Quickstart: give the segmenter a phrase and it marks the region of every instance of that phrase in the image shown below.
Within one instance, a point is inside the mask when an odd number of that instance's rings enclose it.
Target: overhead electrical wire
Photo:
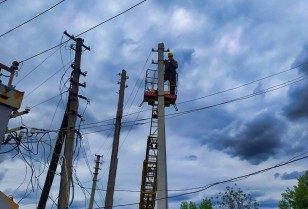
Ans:
[[[42,163],[41,161],[34,158],[32,157],[37,156],[38,156],[39,152],[39,143],[35,142],[36,143],[33,147],[33,142],[29,141],[31,143],[25,143],[22,139],[23,135],[17,135],[17,133],[11,133],[11,135],[17,146],[15,150],[16,152],[12,158],[15,158],[16,156],[20,157],[23,162],[25,163],[26,169],[26,174],[24,175],[24,179],[20,185],[16,188],[13,194],[25,183],[26,179],[26,178],[30,178],[26,187],[26,189],[24,193],[18,202],[19,203],[32,192],[34,192],[34,185],[38,183],[37,178],[44,172],[37,172],[35,168],[36,168],[34,161],[40,163],[40,165],[44,165],[47,163]],[[30,169],[31,173],[30,177],[28,177],[28,166]],[[43,138],[45,134],[43,134],[40,138],[38,142]],[[26,137],[29,137],[28,132],[27,130]],[[40,144],[43,145],[43,143]]]
[[[31,110],[32,109],[36,107],[49,101],[64,94],[65,93],[69,92],[67,91],[63,91],[65,92],[61,92],[61,93],[49,98],[49,99],[43,101],[35,105],[31,106]]]
[[[129,97],[124,107],[125,108],[128,103],[129,100],[133,94],[133,93],[135,89],[138,85],[138,81],[140,83],[138,87],[134,97],[133,98],[129,107],[127,111],[128,114],[135,100],[137,94],[138,94],[140,87],[142,83],[142,81],[141,79],[150,56],[152,52],[151,50],[139,74],[139,76]],[[136,123],[134,121],[132,125],[122,125],[126,123],[127,117],[124,117],[121,127],[125,127],[130,126],[130,127],[125,137],[122,141],[119,147],[119,151],[126,140],[132,129],[135,124]],[[109,156],[109,154],[111,151],[111,146],[110,148],[105,156]],[[139,115],[140,114],[138,114],[135,119],[135,121],[138,119]],[[109,165],[105,170],[104,172],[108,170],[106,169],[109,169]],[[114,129],[113,127],[112,130]],[[139,81],[140,79],[140,82]]]
[[[1,4],[7,1],[8,0],[4,0],[0,2],[0,4]]]
[[[27,94],[25,97],[25,98],[27,97],[39,88],[45,83],[53,77],[60,72],[61,72],[62,69],[63,71],[63,67],[60,68],[60,69],[55,72],[55,73],[50,76],[40,84],[36,87],[33,89],[28,93]],[[66,65],[66,66],[72,62],[70,60]]]
[[[59,2],[46,10],[37,15],[30,19],[15,27],[4,33],[0,35],[0,37],[2,37],[7,34],[24,25],[30,22],[40,16],[54,8],[60,4],[64,2],[64,0],[63,0]]]
[[[280,89],[281,88],[288,86],[293,84],[307,79],[308,77],[308,75],[305,75],[289,81],[270,87],[264,90],[259,91],[252,94],[250,94],[240,97],[230,100],[216,104],[194,109],[189,110],[177,113],[174,113],[166,115],[166,116],[170,116],[169,117],[165,119],[168,119],[190,113],[200,111],[206,109],[211,108],[238,101],[246,99],[263,94]]]
[[[263,90],[250,94],[239,97],[229,100],[215,104],[193,109],[188,110],[180,112],[168,114],[165,115],[167,120],[168,119],[169,119],[183,115],[199,111],[215,107],[231,103],[246,99],[260,95],[277,90],[281,89],[282,88],[304,80],[308,79],[308,75],[304,75],[306,76],[301,76],[286,82],[275,85]],[[127,125],[123,125],[122,127],[131,127],[137,125],[141,125],[149,123],[151,118],[150,117],[148,118],[144,118],[130,121],[126,121]],[[114,124],[107,124],[91,126],[88,125],[94,124],[101,123],[101,120],[100,122],[87,124],[84,124],[89,126],[83,127],[82,126],[84,125],[80,125],[80,130],[105,126],[113,126]],[[91,132],[83,133],[81,134],[85,135],[93,133],[109,131],[114,129],[114,127],[106,129],[93,131]],[[44,132],[57,132],[60,130],[46,130],[40,129]],[[109,121],[113,119],[111,119],[107,120],[104,121]],[[131,123],[133,124],[128,124]]]
[[[15,85],[19,84],[19,83],[32,73],[36,70],[46,61],[56,53],[61,47],[59,47],[59,48],[54,51],[54,52],[49,55],[35,67],[29,72],[15,83]],[[19,69],[18,74],[20,71]]]
[[[152,50],[151,50],[141,70],[139,74],[139,76],[136,81],[134,86],[129,96],[128,97],[127,102],[124,106],[124,110],[125,109],[128,103],[128,102],[132,96],[133,93],[139,82],[140,82],[139,87],[133,99],[129,108],[128,109],[127,114],[125,114],[126,116],[129,112],[131,107],[132,106],[137,94],[138,94],[139,89],[142,83],[141,77],[142,78],[143,76],[142,75],[144,72],[145,68],[152,53]]]
[[[297,158],[290,160],[289,161],[280,163],[274,166],[270,167],[254,172],[244,175],[229,179],[213,183],[200,187],[194,188],[188,190],[197,190],[195,191],[187,192],[175,195],[169,196],[167,198],[168,199],[177,198],[175,197],[185,196],[190,194],[199,193],[212,187],[217,185],[222,184],[229,183],[242,180],[258,174],[264,173],[273,169],[281,167],[298,161],[308,158],[308,155],[305,156]],[[113,207],[121,207],[140,204],[139,202],[137,203],[132,203],[116,205],[113,205]],[[97,209],[102,209],[106,207],[97,207],[99,208],[94,208]],[[187,191],[187,189],[182,189],[184,190],[176,190],[179,191]],[[166,199],[166,198],[158,198],[160,199],[155,199],[157,200]]]
[[[178,192],[185,191],[198,190],[203,188],[207,186],[207,185],[203,186],[190,188],[180,189],[169,189],[166,191],[171,192]],[[277,164],[276,166],[283,164],[287,162],[289,162],[298,158],[301,156],[303,156],[308,153],[308,151],[304,152],[296,156],[295,156],[288,160],[288,161]],[[136,193],[140,192],[140,190],[136,190],[122,189],[116,189],[112,191],[121,192],[125,192]],[[105,189],[97,189],[95,190],[108,191]],[[90,188],[84,188],[87,189],[92,189]],[[159,191],[161,190],[156,190]],[[308,157],[307,155],[306,157]]]
[[[304,75],[306,76],[301,76],[292,80],[272,86],[264,90],[259,91],[252,94],[250,94],[233,99],[229,100],[219,103],[202,107],[175,113],[167,114],[165,115],[167,120],[168,119],[169,119],[181,116],[187,114],[203,110],[219,106],[235,102],[253,97],[264,94],[269,92],[274,91],[293,84],[307,79],[308,75]],[[126,123],[133,122],[133,124],[131,125],[126,125],[122,127],[127,127],[137,125],[141,125],[146,124],[151,122],[146,122],[148,119],[148,121],[152,118],[143,118],[141,119],[130,121],[126,121]],[[88,134],[93,133],[102,132],[113,129],[114,128],[109,128],[111,129],[107,129],[90,132],[84,133],[82,134]],[[135,124],[137,123],[135,122],[142,122],[140,121],[146,121],[144,122]],[[104,125],[101,126],[108,126],[108,124],[104,124]],[[87,129],[91,128],[91,126],[88,126]],[[95,127],[100,127],[98,126],[92,126]],[[110,125],[112,125],[113,124],[109,124]]]
[[[127,99],[123,109],[125,109],[129,102],[130,98],[132,98],[132,96],[135,90],[138,85],[138,84],[140,80],[140,84],[139,87],[136,92],[127,111],[126,111],[128,114],[135,100],[136,96],[137,95],[140,88],[140,86],[142,83],[142,82],[141,78],[149,59],[152,52],[151,50],[143,66],[140,71],[139,75],[131,92]],[[124,127],[123,124],[126,123],[127,117],[123,116],[125,117],[122,117],[121,127]],[[109,152],[111,152],[111,146],[105,155],[105,156],[109,156]],[[107,124],[102,126],[110,126],[110,125],[114,126],[114,124]],[[129,131],[122,143],[123,145],[123,143],[126,139],[130,131]],[[87,129],[87,127],[82,127],[82,129]],[[108,130],[114,130],[114,127],[112,127],[112,128]],[[132,125],[130,129],[131,131],[132,127]],[[102,146],[105,144],[103,143],[101,146]],[[92,128],[91,126],[88,128]],[[108,169],[109,167],[105,168]]]
[[[50,55],[47,57],[38,65],[25,76],[21,79],[18,83],[22,80],[28,75],[35,70],[50,57],[55,54],[58,50],[60,50],[61,60],[62,66],[56,73],[51,76],[46,80],[30,92],[27,96],[32,93],[36,90],[55,75],[56,74],[61,71],[61,70],[66,68],[71,62],[72,64],[72,59],[68,62],[65,65],[63,61],[63,56],[61,50],[62,46],[61,44],[60,47],[56,50]],[[56,97],[61,96],[61,99],[64,93],[68,92],[68,90],[64,91],[63,90],[61,91],[60,89],[60,94],[54,96],[48,99],[43,101],[38,104],[32,106],[31,109],[40,105],[51,100]],[[63,81],[63,89],[65,86],[65,82],[62,80],[64,75],[68,69],[68,67],[63,75],[62,74],[61,81],[59,82]],[[60,42],[62,44],[63,34]]]
[[[252,94],[237,98],[238,99],[229,100],[232,102],[237,101],[243,99],[245,99],[262,94],[279,89],[283,87],[287,86],[300,81],[307,79],[307,76],[305,75],[291,80],[274,86],[268,88],[264,90],[259,91]],[[205,187],[200,189],[199,191],[195,191],[187,193],[177,195],[168,197],[169,198],[171,198],[185,195],[193,193],[196,193],[204,190],[215,185],[222,183],[228,183],[225,181],[221,182],[217,182],[213,184],[209,185],[208,184],[206,188]],[[228,180],[230,182],[235,181],[235,179],[232,179],[232,181]],[[186,111],[183,113],[187,114]],[[308,157],[308,156],[303,157],[306,158]],[[199,107],[198,109],[195,110],[199,110]],[[275,166],[278,167],[280,166]],[[242,179],[237,179],[240,180]],[[230,103],[229,101],[228,103]],[[296,160],[298,160],[297,158]],[[246,176],[245,178],[247,178]],[[139,204],[138,202],[137,204]],[[120,205],[119,206],[120,208]]]
[[[168,114],[165,115],[167,120],[168,119],[169,119],[183,115],[199,111],[215,107],[231,103],[246,99],[260,95],[277,90],[282,88],[293,84],[307,79],[308,75],[304,75],[306,76],[301,76],[299,77],[286,82],[275,85],[268,88],[264,90],[261,90],[257,92],[239,97],[219,103],[202,107],[188,110],[180,112]],[[148,117],[150,118],[145,118],[129,121],[124,122],[128,124],[129,125],[124,125],[121,127],[129,127],[137,125],[141,125],[146,124],[151,122],[148,121],[152,118]],[[102,124],[104,125],[99,125],[83,127],[81,124],[80,130],[86,129],[105,126],[112,126],[115,124]],[[109,131],[114,129],[114,127],[106,129],[100,130],[84,133],[81,134],[85,135],[93,133]],[[60,130],[46,130],[44,131],[51,132],[57,132]],[[112,120],[113,119],[109,119],[108,121]],[[96,123],[90,123],[93,124],[98,124]],[[87,124],[85,125],[89,125],[91,124]]]
[[[79,37],[79,36],[84,34],[94,29],[99,26],[100,26],[121,15],[138,6],[146,1],[147,0],[144,0],[140,2],[127,9],[120,13],[100,23],[81,33],[74,37]],[[55,48],[60,46],[69,41],[70,40],[67,40],[62,43],[45,50],[41,52],[31,56],[21,61],[18,62],[21,63],[22,63],[31,59],[47,52]]]
[[[308,62],[303,62],[305,63],[302,63],[287,69],[270,75],[264,77],[247,83],[241,85],[228,89],[224,90],[214,93],[208,95],[193,99],[184,101],[178,103],[176,104],[181,104],[189,102],[198,100],[203,99],[207,97],[211,97],[212,96],[223,93],[237,89],[247,86],[254,83],[259,82],[268,78],[282,74],[292,70],[296,69],[300,67],[308,64]]]
[[[40,55],[45,53],[51,50],[63,45],[63,44],[68,42],[70,40],[68,40],[66,41],[61,44],[59,44],[43,51],[32,56],[27,58],[27,59],[20,61],[18,62],[20,63],[24,63],[24,62],[29,60]]]
[[[138,6],[147,1],[145,0],[143,0],[129,8],[114,16],[96,25],[85,31],[81,33],[76,36],[77,37],[86,33],[105,23],[108,22],[113,19],[125,13]]]
[[[304,63],[299,64],[286,70],[281,71],[264,77],[256,80],[251,81],[247,83],[234,87],[217,92],[206,95],[201,97],[188,100],[177,103],[177,104],[181,104],[190,102],[198,100],[209,97],[220,94],[237,89],[241,88],[246,86],[266,79],[271,77],[276,76],[280,74],[285,73],[289,71],[308,64],[308,62],[304,62]],[[83,124],[85,125],[96,124],[98,123],[110,121],[114,120],[116,118],[111,118],[113,119],[108,119],[100,121],[88,123]],[[138,112],[129,113],[125,115],[122,116],[124,117],[129,115],[138,114],[139,114],[139,110]],[[145,111],[149,111],[152,109],[145,109],[147,110],[142,110]]]

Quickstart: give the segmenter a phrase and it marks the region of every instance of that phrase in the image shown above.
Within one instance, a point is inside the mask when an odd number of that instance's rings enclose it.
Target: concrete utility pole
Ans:
[[[164,44],[159,42],[158,47],[158,142],[157,157],[158,155],[157,162],[157,209],[168,209],[168,198],[167,200],[168,195],[167,174],[167,166],[166,151],[165,128],[165,112],[164,89]]]
[[[95,192],[96,188],[97,178],[99,167],[100,161],[100,157],[103,157],[99,155],[96,155],[97,159],[96,160],[96,164],[94,174],[92,188],[91,192],[91,196],[89,205],[89,209],[93,209],[94,200]]]
[[[105,209],[112,209],[113,205],[113,199],[115,184],[116,175],[118,159],[117,157],[118,155],[119,140],[120,134],[121,125],[121,121],[123,113],[124,92],[124,91],[126,87],[125,82],[128,77],[126,75],[126,71],[122,69],[120,87],[119,96],[118,107],[117,111],[115,128],[113,144],[111,159],[110,164],[109,174],[107,188],[105,204]]]
[[[72,163],[74,143],[75,132],[75,126],[77,118],[78,110],[78,98],[79,86],[85,87],[85,84],[80,84],[79,81],[80,75],[86,75],[82,73],[80,68],[81,62],[82,47],[89,49],[83,45],[83,39],[79,38],[76,39],[72,36],[65,32],[64,34],[76,41],[76,45],[75,62],[72,66],[73,69],[71,81],[70,96],[68,99],[69,104],[67,111],[68,117],[66,138],[65,145],[64,153],[64,157],[62,165],[60,188],[58,206],[59,209],[69,209],[70,186],[72,181]]]

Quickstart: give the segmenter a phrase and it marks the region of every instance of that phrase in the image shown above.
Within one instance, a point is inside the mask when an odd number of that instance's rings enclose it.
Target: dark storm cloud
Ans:
[[[283,180],[289,180],[296,179],[301,176],[305,174],[305,171],[300,172],[296,171],[294,171],[290,173],[283,173],[280,178]]]
[[[289,99],[289,103],[283,109],[284,113],[289,120],[293,121],[301,119],[307,119],[308,117],[308,88],[307,81],[303,81],[301,82],[306,82],[295,86],[292,86],[289,90],[288,95]]]
[[[185,156],[185,159],[190,161],[194,161],[197,160],[198,157],[195,155],[187,155],[189,156]]]
[[[251,121],[244,124],[239,125],[232,130],[230,129],[221,133],[215,134],[211,137],[209,145],[215,149],[222,150],[227,153],[234,157],[238,157],[242,160],[246,160],[253,164],[258,164],[266,160],[270,157],[276,154],[278,150],[283,144],[281,140],[281,137],[285,131],[285,126],[284,122],[278,120],[274,115],[266,113],[262,113]]]
[[[306,46],[305,46],[297,57],[295,61],[292,66],[292,67],[296,67],[299,66],[298,69],[299,73],[305,74],[308,73],[308,45]]]
[[[196,113],[193,116],[193,121],[191,115],[188,115],[180,117],[176,120],[175,119],[171,119],[167,121],[167,125],[170,126],[173,130],[177,130],[178,133],[181,133],[182,136],[191,138],[192,137],[199,141],[200,139],[200,135],[204,135],[204,133],[209,133],[214,129],[221,129],[231,123],[234,119],[233,115],[226,111],[222,109],[216,109],[214,108],[209,111],[205,111]],[[179,106],[178,106],[180,110],[186,108],[179,104]],[[189,121],[189,124],[186,122]]]
[[[276,209],[278,204],[278,201],[273,199],[268,199],[266,200],[258,201],[260,209],[261,208],[272,208]]]
[[[283,109],[285,115],[289,120],[293,121],[301,119],[305,119],[305,121],[308,117],[308,84],[306,80],[304,80],[299,83],[293,86],[291,86],[288,92],[289,102]],[[308,46],[306,46],[299,55],[293,65],[294,66],[299,66],[298,68],[299,74],[307,74],[308,72]]]

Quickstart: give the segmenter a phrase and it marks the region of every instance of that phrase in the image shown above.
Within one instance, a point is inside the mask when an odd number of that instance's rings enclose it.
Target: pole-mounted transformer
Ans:
[[[11,68],[1,63],[0,64],[0,147],[3,142],[4,136],[7,131],[7,129],[8,123],[10,118],[23,114],[28,113],[29,109],[26,110],[20,113],[16,111],[20,108],[23,99],[24,93],[15,89],[15,86],[12,85],[13,80],[15,73],[18,69],[19,64],[17,61],[13,61]],[[6,84],[2,83],[2,78],[8,78],[8,83]],[[5,71],[9,72],[8,76],[4,71]]]

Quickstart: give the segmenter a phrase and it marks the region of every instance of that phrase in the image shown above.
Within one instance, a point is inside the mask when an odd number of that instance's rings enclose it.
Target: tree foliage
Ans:
[[[299,209],[308,208],[308,171],[306,171],[305,175],[302,176],[298,178],[298,185],[293,187],[293,190],[289,188],[283,193],[281,194],[282,198],[282,199],[279,203],[278,207],[281,209]]]
[[[226,187],[226,191],[223,193],[219,193],[216,198],[216,200],[213,204],[217,207],[214,208],[223,209],[258,209],[258,204],[256,200],[252,198],[251,194],[247,194],[242,190],[235,185],[235,188],[230,187]]]
[[[189,202],[189,203],[185,201],[181,203],[181,209],[258,209],[258,203],[254,200],[250,194],[245,193],[239,188],[235,185],[235,188],[230,187],[226,187],[226,189],[224,193],[218,193],[218,194],[215,198],[207,199],[203,199],[199,206],[198,208],[195,203],[191,202]]]
[[[181,204],[181,209],[213,209],[212,204],[210,199],[203,199],[198,207],[197,206],[195,203],[190,201],[189,204],[187,201],[183,201]]]

